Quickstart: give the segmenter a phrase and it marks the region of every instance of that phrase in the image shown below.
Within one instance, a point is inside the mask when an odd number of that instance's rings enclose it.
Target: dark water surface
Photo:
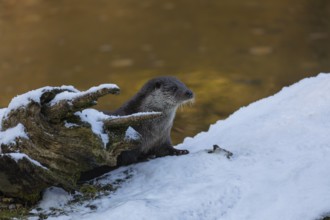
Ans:
[[[97,109],[113,110],[119,106],[139,89],[149,78],[160,75],[174,75],[186,83],[196,93],[196,100],[192,108],[188,106],[178,112],[173,134],[174,143],[178,143],[186,136],[191,136],[208,128],[209,124],[226,117],[237,109],[254,101],[273,94],[283,87],[305,77],[315,75],[319,72],[330,72],[330,1],[325,0],[161,0],[0,0],[0,106],[5,107],[13,96],[36,88],[48,85],[54,86],[66,84],[70,84],[82,90],[103,83],[115,83],[121,87],[123,93],[119,96],[110,96],[100,99]]]

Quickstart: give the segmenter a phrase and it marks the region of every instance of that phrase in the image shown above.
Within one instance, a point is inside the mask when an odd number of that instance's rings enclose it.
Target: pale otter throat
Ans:
[[[162,112],[162,116],[158,118],[146,121],[139,125],[133,126],[133,128],[141,134],[142,138],[141,146],[134,150],[123,152],[118,158],[118,165],[126,165],[140,161],[145,159],[152,155],[159,157],[170,155],[181,155],[190,153],[186,150],[180,150],[173,148],[170,135],[177,108],[181,105],[185,103],[193,100],[194,96],[193,92],[186,87],[186,85],[174,77],[157,77],[147,82],[134,97],[113,113],[115,115],[127,115],[140,112]]]

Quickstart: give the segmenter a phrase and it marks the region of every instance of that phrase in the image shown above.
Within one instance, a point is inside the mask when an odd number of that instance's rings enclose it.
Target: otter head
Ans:
[[[152,111],[161,111],[163,112],[168,111],[172,111],[181,105],[185,103],[193,100],[194,96],[193,92],[183,83],[174,77],[159,77],[152,79],[145,84],[141,90],[142,94],[146,94],[144,101],[144,105],[145,109],[143,110]]]

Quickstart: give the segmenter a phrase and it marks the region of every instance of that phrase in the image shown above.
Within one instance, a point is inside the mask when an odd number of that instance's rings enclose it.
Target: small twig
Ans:
[[[229,160],[233,155],[233,153],[229,151],[219,147],[218,145],[213,145],[213,150],[209,150],[208,153],[224,153],[224,154]]]

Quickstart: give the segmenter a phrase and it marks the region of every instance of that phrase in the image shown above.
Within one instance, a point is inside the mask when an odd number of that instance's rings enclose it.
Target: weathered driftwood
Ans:
[[[134,114],[127,116],[118,117],[114,117],[104,120],[104,126],[109,129],[113,128],[120,127],[127,125],[132,125],[140,123],[142,119],[143,120],[152,119],[161,116],[162,113],[160,112],[151,112],[153,113],[143,114]]]
[[[103,131],[109,140],[106,144],[100,135],[93,132],[91,125],[80,118],[78,112],[95,105],[98,98],[107,94],[119,94],[119,88],[114,86],[99,86],[83,92],[65,87],[41,89],[39,100],[32,98],[22,106],[12,108],[8,107],[7,111],[0,120],[2,133],[21,124],[24,128],[27,137],[18,137],[12,142],[4,144],[0,139],[0,195],[18,198],[27,202],[34,203],[40,198],[40,194],[45,188],[53,185],[62,187],[67,190],[75,190],[77,182],[83,173],[102,167],[116,167],[117,157],[122,151],[133,149],[139,142],[139,135],[131,139],[127,131],[130,125],[142,122],[151,118],[158,117],[161,113],[139,114],[122,117],[115,117],[105,116],[95,110],[95,114],[103,115],[100,120],[104,123]]]

